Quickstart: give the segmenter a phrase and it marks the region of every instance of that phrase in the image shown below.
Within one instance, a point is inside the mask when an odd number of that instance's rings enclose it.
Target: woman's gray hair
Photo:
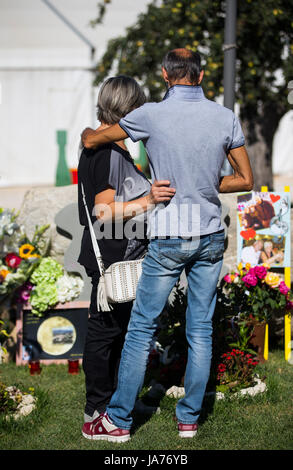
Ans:
[[[142,89],[134,79],[128,76],[120,75],[120,76],[108,78],[103,84],[99,92],[97,107],[97,116],[99,121],[106,124],[115,124],[119,122],[119,120],[131,111],[139,107],[145,103],[146,97]]]

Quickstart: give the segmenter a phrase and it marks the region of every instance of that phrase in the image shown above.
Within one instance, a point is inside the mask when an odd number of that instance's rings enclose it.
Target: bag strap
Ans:
[[[88,220],[89,227],[92,243],[98,266],[100,273],[102,277],[105,271],[100,250],[97,241],[92,223],[86,202],[84,188],[82,183],[81,182],[81,187],[83,200]]]

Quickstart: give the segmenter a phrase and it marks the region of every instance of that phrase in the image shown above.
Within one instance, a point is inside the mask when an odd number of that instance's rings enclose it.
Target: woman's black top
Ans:
[[[97,271],[98,267],[95,256],[88,226],[88,221],[83,202],[81,187],[81,182],[83,183],[88,210],[91,216],[105,268],[115,262],[124,260],[141,258],[147,249],[147,230],[144,213],[126,222],[111,222],[107,224],[101,224],[94,213],[95,195],[111,187],[115,190],[115,200],[124,202],[139,198],[149,193],[151,185],[147,178],[135,165],[128,152],[124,150],[116,144],[110,144],[94,149],[83,149],[78,166],[78,199],[80,224],[84,226],[84,230],[78,262],[84,266],[88,271]]]

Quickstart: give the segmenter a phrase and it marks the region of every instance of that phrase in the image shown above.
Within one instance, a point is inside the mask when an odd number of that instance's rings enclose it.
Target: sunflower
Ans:
[[[19,249],[19,253],[20,257],[25,259],[29,258],[33,256],[32,253],[35,249],[35,247],[30,244],[26,243],[28,244],[23,244]]]

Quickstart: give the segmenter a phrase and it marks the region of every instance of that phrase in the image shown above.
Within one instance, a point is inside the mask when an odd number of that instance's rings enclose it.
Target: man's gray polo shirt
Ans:
[[[140,140],[144,142],[148,155],[152,180],[169,180],[172,187],[176,188],[176,194],[169,204],[160,204],[152,213],[150,219],[150,237],[160,236],[187,237],[207,234],[215,232],[223,228],[221,224],[221,205],[218,196],[221,168],[229,150],[244,145],[244,137],[239,121],[232,111],[206,98],[200,86],[175,85],[168,90],[162,102],[156,103],[147,103],[130,113],[120,120],[119,124],[134,142]]]

